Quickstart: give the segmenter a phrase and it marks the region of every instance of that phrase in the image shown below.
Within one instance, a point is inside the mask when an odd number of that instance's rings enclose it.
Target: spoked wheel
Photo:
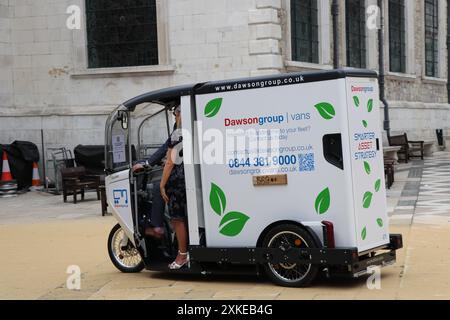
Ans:
[[[307,287],[314,279],[318,272],[318,266],[310,264],[282,263],[275,264],[269,263],[265,263],[264,267],[266,274],[270,277],[272,281],[279,285],[287,287]],[[314,240],[306,230],[298,226],[289,224],[276,226],[266,235],[263,241],[263,247],[279,249],[286,251],[293,249],[298,249],[312,247],[316,247]]]
[[[127,273],[136,273],[142,271],[144,267],[144,263],[140,254],[134,246],[130,240],[125,240],[126,236],[125,233],[119,224],[116,224],[111,231],[108,238],[108,252],[111,260],[115,267],[122,272]]]

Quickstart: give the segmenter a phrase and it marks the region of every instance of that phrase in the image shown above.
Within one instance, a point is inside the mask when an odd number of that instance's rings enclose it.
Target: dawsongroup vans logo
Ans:
[[[225,127],[234,127],[239,126],[256,125],[263,126],[267,124],[281,124],[285,122],[285,116],[281,115],[272,115],[270,116],[265,116],[255,117],[243,118],[235,119],[225,118],[224,121]]]
[[[352,86],[351,89],[352,93],[373,93],[374,91],[374,87],[372,86],[362,87],[364,86]]]
[[[250,116],[248,117],[235,119],[227,118],[224,119],[224,123],[225,127],[231,127],[252,125],[256,125],[263,126],[269,124],[281,124],[286,121],[286,117],[283,115],[267,115],[265,116]],[[208,118],[212,118],[216,116],[219,112],[221,108],[223,102],[223,98],[215,98],[207,103],[204,109],[204,116]],[[304,119],[309,120],[309,114],[303,114],[301,115]]]

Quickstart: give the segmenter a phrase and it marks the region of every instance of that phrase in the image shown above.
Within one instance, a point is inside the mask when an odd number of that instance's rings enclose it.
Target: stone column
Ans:
[[[256,59],[256,70],[251,71],[252,76],[275,74],[280,73],[283,68],[283,63],[281,45],[282,34],[281,23],[281,0],[256,0],[256,9],[249,10],[249,25],[250,29],[249,50],[249,54]]]

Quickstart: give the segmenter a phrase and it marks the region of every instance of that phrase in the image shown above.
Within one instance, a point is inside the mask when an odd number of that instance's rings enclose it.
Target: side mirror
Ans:
[[[124,130],[127,130],[128,128],[128,113],[124,111],[120,111],[118,115],[118,120],[121,121],[121,125]]]

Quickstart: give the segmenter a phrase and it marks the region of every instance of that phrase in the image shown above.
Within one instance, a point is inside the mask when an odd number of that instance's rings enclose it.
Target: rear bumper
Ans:
[[[365,275],[369,273],[375,268],[380,268],[395,264],[396,260],[396,250],[391,250],[391,251],[376,255],[376,256],[360,260],[352,265],[349,271],[349,273],[352,277],[357,278]]]
[[[390,234],[390,243],[386,246],[379,248],[377,248],[363,255],[353,259],[352,263],[347,265],[347,268],[338,268],[334,270],[333,275],[343,275],[350,276],[355,278],[363,276],[372,272],[372,270],[376,268],[380,268],[395,264],[396,260],[396,250],[403,248],[402,235],[398,234]]]
[[[357,248],[304,248],[285,251],[273,248],[212,248],[195,246],[191,246],[189,250],[191,260],[199,263],[206,262],[213,262],[223,264],[260,264],[269,263],[273,264],[282,263],[298,263],[319,265],[329,269],[331,273],[335,273],[349,275],[356,277],[368,273],[367,269],[371,267],[382,267],[394,264],[396,260],[396,250],[402,248],[402,235],[391,235],[389,244],[380,248],[375,248],[370,252],[360,257]]]

